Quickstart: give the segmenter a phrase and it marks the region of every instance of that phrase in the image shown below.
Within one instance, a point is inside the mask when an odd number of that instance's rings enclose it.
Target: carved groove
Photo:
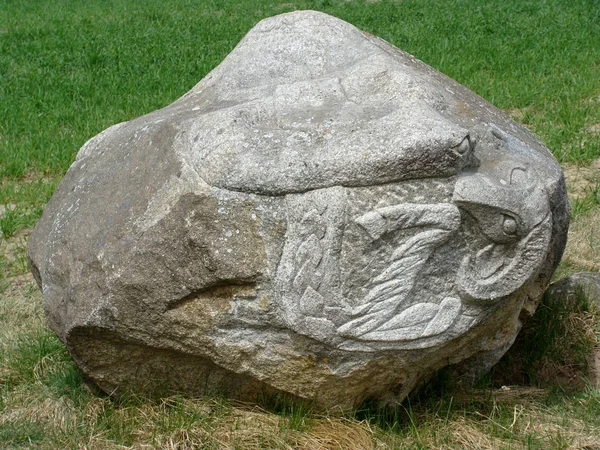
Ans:
[[[256,283],[226,284],[220,283],[218,284],[193,291],[181,298],[168,303],[166,311],[168,311],[180,308],[189,303],[202,299],[223,299],[230,300],[236,298],[252,298],[253,294],[256,290]]]

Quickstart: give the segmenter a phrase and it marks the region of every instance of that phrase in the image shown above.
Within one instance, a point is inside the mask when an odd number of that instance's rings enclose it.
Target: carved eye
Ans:
[[[503,232],[508,235],[513,235],[516,233],[517,229],[517,222],[511,217],[505,216],[502,226]]]
[[[469,138],[468,136],[463,139],[463,140],[456,149],[457,152],[462,155],[463,154],[465,154],[470,148],[470,143]]]

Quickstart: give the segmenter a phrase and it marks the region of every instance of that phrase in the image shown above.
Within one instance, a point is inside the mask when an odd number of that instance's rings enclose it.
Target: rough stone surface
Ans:
[[[328,406],[352,407],[367,399],[397,402],[444,365],[461,363],[465,370],[480,374],[496,362],[513,342],[523,317],[533,312],[563,252],[570,214],[562,170],[537,137],[478,96],[399,49],[340,20],[321,13],[304,10],[260,21],[218,67],[172,105],[134,120],[111,127],[85,144],[47,207],[29,242],[31,268],[42,290],[48,321],[86,373],[104,389],[175,390],[199,394],[221,391],[247,399],[284,392]]]

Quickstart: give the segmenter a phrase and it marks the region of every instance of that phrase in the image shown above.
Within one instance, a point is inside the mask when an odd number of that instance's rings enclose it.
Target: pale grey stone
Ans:
[[[397,402],[441,367],[452,364],[470,373],[483,373],[511,346],[525,314],[533,313],[564,249],[570,211],[561,169],[545,146],[535,136],[481,98],[401,50],[332,16],[305,10],[267,19],[256,25],[223,62],[180,99],[165,108],[108,129],[85,144],[46,209],[29,242],[31,268],[43,292],[47,320],[84,371],[108,393],[116,389],[182,391],[199,395],[222,390],[240,398],[258,399],[264,391],[286,393],[332,407],[350,408],[369,398]]]

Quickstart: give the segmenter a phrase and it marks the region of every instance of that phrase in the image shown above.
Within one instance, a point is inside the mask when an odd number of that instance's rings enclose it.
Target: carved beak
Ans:
[[[472,173],[461,176],[455,186],[453,202],[473,217],[486,244],[463,260],[458,275],[458,284],[461,291],[471,298],[487,300],[496,299],[509,294],[519,288],[537,273],[543,262],[550,243],[552,222],[547,195],[542,185],[527,177],[524,169],[513,169],[510,184],[498,184],[486,176],[478,173]],[[515,175],[515,170],[521,172]]]

